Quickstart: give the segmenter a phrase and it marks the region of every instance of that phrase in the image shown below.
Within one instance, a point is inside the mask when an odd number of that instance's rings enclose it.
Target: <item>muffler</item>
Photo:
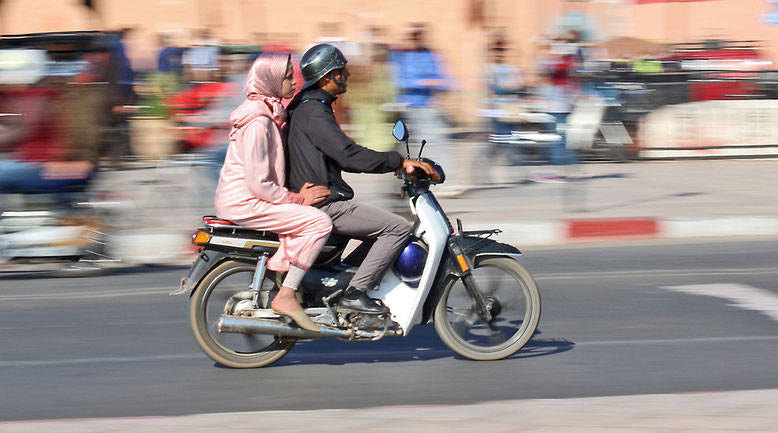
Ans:
[[[360,330],[356,331],[329,327],[325,326],[320,326],[320,333],[310,331],[277,320],[251,317],[243,317],[227,315],[221,315],[217,324],[219,332],[227,333],[260,334],[274,335],[287,337],[306,338],[335,337],[349,339],[372,339],[395,334],[391,330],[387,332],[383,330],[364,331]]]

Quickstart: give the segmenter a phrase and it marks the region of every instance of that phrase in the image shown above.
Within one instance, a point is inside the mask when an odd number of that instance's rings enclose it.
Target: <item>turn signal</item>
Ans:
[[[211,237],[211,235],[206,232],[202,231],[197,231],[195,235],[194,234],[192,243],[196,245],[202,245],[206,244],[210,241]]]
[[[457,258],[458,262],[462,271],[465,272],[469,270],[469,267],[465,258],[464,255],[461,254],[457,256]]]

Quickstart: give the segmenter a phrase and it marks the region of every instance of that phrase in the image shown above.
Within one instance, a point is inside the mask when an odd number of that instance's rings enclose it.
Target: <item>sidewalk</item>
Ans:
[[[697,432],[775,432],[778,425],[778,389],[762,390],[584,398],[549,400],[518,400],[489,402],[469,405],[395,406],[347,410],[250,412],[245,413],[203,414],[175,417],[122,418],[31,421],[0,423],[0,433],[56,432],[60,433],[211,432],[324,432],[352,433],[395,432],[455,433],[462,432],[515,433],[572,432],[581,433],[638,431],[648,433]]]
[[[472,142],[459,142],[455,168],[446,168],[449,182],[431,187],[452,222],[461,219],[466,230],[501,228],[499,240],[522,247],[629,239],[668,239],[725,236],[778,236],[778,159],[729,159],[658,161],[644,161],[625,163],[590,163],[558,169],[550,166],[513,167],[497,170],[478,158],[486,152],[485,145]],[[148,176],[165,179],[190,179],[203,173],[191,174],[187,166],[173,166],[156,170],[129,170],[112,174],[113,182],[120,185],[138,185],[155,191],[142,194],[140,206],[132,203],[126,211],[138,213],[137,220],[131,220],[133,213],[123,214],[133,230],[114,234],[114,243],[128,263],[191,263],[190,236],[202,216],[214,213],[212,202],[214,182],[206,182],[204,176],[179,194],[169,197],[171,187],[161,188],[147,180]],[[373,175],[344,173],[344,177],[355,190],[357,200],[409,216],[408,201],[399,199],[400,181],[391,174]],[[516,183],[515,179],[554,171],[559,175],[574,175],[576,179],[563,183]],[[452,184],[463,185],[461,193],[453,197],[444,190]],[[151,221],[143,217],[160,215],[165,204],[164,214],[171,217]]]
[[[575,179],[562,183],[485,183],[484,178],[491,168],[479,166],[459,167],[469,169],[470,189],[454,198],[438,197],[450,219],[461,218],[466,229],[502,228],[502,241],[522,245],[546,245],[617,239],[694,238],[701,237],[778,235],[778,159],[745,159],[711,160],[688,160],[582,164],[576,167],[515,167],[525,175],[554,171],[559,175],[572,175]],[[473,145],[472,154],[476,155],[484,149]]]

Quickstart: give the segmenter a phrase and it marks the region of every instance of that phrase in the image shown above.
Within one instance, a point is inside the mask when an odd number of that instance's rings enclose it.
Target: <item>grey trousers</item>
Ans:
[[[411,225],[406,219],[387,211],[368,204],[349,201],[340,201],[331,203],[320,208],[324,212],[331,218],[334,233],[362,240],[363,244],[359,249],[369,248],[362,263],[351,281],[351,286],[363,290],[376,289],[385,273],[393,263],[407,244],[411,230]]]

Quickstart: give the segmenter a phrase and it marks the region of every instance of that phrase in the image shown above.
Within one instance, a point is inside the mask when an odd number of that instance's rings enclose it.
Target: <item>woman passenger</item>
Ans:
[[[323,247],[333,226],[327,214],[309,205],[319,203],[331,193],[326,187],[307,183],[298,194],[285,189],[285,169],[284,146],[286,130],[286,111],[280,100],[290,98],[294,95],[296,83],[289,54],[275,53],[262,53],[251,66],[246,80],[245,93],[248,97],[229,117],[231,125],[230,140],[215,195],[215,208],[218,217],[230,220],[247,228],[271,231],[279,235],[280,247],[267,263],[268,270],[287,273],[281,288],[271,304],[271,308],[277,313],[290,317],[302,328],[316,332],[320,330],[304,312],[295,295],[305,274]]]

